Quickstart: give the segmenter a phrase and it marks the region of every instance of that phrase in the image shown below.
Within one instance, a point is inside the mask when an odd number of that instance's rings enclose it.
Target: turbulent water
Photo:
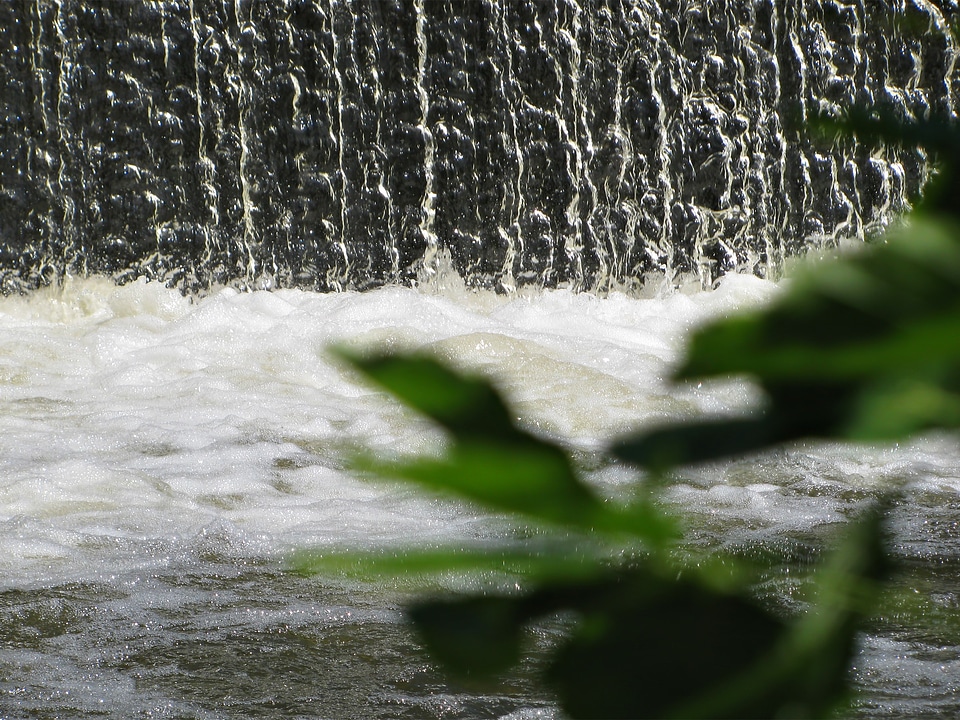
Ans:
[[[456,364],[494,374],[526,426],[567,442],[579,458],[590,458],[624,428],[702,413],[732,412],[757,402],[755,390],[740,382],[673,389],[664,380],[688,331],[705,319],[767,300],[779,286],[750,276],[730,276],[714,292],[635,299],[616,294],[603,298],[559,290],[507,297],[466,292],[456,283],[438,292],[393,287],[362,293],[319,294],[298,290],[240,293],[228,288],[199,300],[142,280],[119,288],[106,280],[87,280],[0,303],[0,717],[119,717],[556,718],[550,699],[533,685],[530,666],[492,693],[451,685],[429,662],[399,620],[398,607],[417,584],[324,577],[304,579],[284,571],[292,548],[370,549],[464,543],[505,537],[510,525],[455,503],[426,498],[403,486],[362,482],[343,470],[343,451],[351,443],[397,452],[435,451],[437,432],[329,360],[329,344],[428,348]],[[931,438],[900,448],[797,447],[765,456],[682,473],[666,499],[686,513],[690,547],[777,553],[802,565],[813,557],[822,538],[888,482],[907,482],[910,499],[894,512],[895,553],[916,567],[908,582],[936,628],[922,634],[895,618],[865,639],[855,669],[864,717],[918,717],[956,712],[960,641],[949,619],[960,600],[954,572],[960,553],[960,469],[954,439]],[[621,495],[637,477],[625,469],[587,460],[592,480],[604,494]],[[788,572],[759,591],[792,608],[797,590]],[[546,627],[535,638],[548,645],[555,632]]]
[[[857,105],[878,108],[906,120],[956,112],[960,88],[957,41],[949,29],[958,14],[957,0],[593,0],[499,1],[367,0],[7,0],[0,5],[0,291],[13,292],[47,283],[66,273],[99,272],[125,280],[143,275],[193,290],[227,282],[243,287],[362,288],[397,282],[411,284],[435,270],[438,251],[447,250],[459,272],[474,285],[508,290],[518,285],[596,289],[640,286],[648,274],[689,273],[705,284],[732,268],[776,273],[785,255],[880,229],[921,187],[930,169],[922,153],[814,140],[803,127],[816,114],[835,115]]]

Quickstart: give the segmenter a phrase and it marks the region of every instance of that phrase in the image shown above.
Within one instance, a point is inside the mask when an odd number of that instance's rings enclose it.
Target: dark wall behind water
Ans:
[[[693,272],[706,279],[724,270],[775,268],[785,254],[880,227],[921,186],[928,169],[919,154],[871,150],[850,142],[820,147],[797,133],[797,118],[865,103],[891,108],[906,117],[955,111],[960,93],[959,49],[944,28],[959,17],[955,1],[679,0],[400,1],[268,0],[5,0],[0,6],[0,286],[8,293],[48,282],[65,272],[154,277],[191,290],[219,283],[332,289],[416,281],[447,251],[460,272],[477,285],[566,284],[587,289],[636,283],[647,273]]]

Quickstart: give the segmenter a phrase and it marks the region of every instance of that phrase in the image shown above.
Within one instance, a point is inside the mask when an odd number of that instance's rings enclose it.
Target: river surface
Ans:
[[[0,302],[0,718],[557,718],[550,697],[536,687],[529,664],[496,690],[459,687],[433,666],[401,620],[400,608],[417,588],[409,581],[297,576],[287,571],[290,551],[304,547],[349,551],[473,542],[503,534],[505,519],[487,518],[469,506],[422,496],[407,486],[358,480],[344,469],[343,452],[352,444],[405,453],[437,449],[436,431],[357,379],[327,355],[330,345],[428,348],[456,364],[495,376],[525,426],[567,443],[580,458],[595,457],[609,439],[631,427],[706,413],[732,413],[758,402],[757,391],[742,381],[676,388],[666,381],[689,330],[707,319],[766,302],[781,286],[752,277],[728,276],[714,292],[665,292],[642,298],[580,294],[559,290],[501,296],[466,291],[454,281],[430,290],[388,287],[364,293],[321,294],[297,290],[241,293],[228,289],[195,299],[142,280],[119,287],[106,280],[69,281],[63,286]],[[954,438],[930,437],[899,447],[872,448],[800,445],[763,456],[680,472],[665,500],[686,515],[689,545],[738,552],[777,551],[802,560],[822,537],[890,483],[906,483],[905,499],[893,513],[894,552],[912,569],[899,584],[916,595],[915,607],[939,623],[925,630],[891,612],[865,637],[853,672],[861,694],[855,712],[864,717],[933,717],[960,711],[960,634],[955,616],[960,596],[955,570],[960,556],[960,464]],[[637,474],[608,463],[594,463],[590,479],[607,494],[624,493]],[[761,591],[792,603],[791,579],[783,576]],[[554,629],[537,630],[534,650],[551,642]]]

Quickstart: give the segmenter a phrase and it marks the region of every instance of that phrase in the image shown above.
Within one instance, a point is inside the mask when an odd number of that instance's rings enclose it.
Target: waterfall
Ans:
[[[648,278],[690,276],[706,284],[728,270],[776,274],[785,256],[875,232],[904,210],[932,170],[921,152],[867,147],[849,139],[828,144],[803,133],[803,122],[814,113],[835,113],[858,104],[884,108],[906,118],[956,112],[960,90],[955,0],[894,0],[883,7],[861,0],[582,0],[431,2],[420,0],[99,0],[9,0],[0,7],[3,130],[0,137],[0,289],[9,294],[48,284],[67,274],[105,274],[123,282],[142,275],[191,292],[217,285],[338,289],[414,283],[433,273],[444,255],[469,285],[507,290],[522,285],[597,290],[640,287]]]

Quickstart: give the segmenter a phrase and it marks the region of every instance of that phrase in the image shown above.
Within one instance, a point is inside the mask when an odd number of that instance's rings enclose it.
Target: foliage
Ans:
[[[519,661],[526,627],[538,620],[573,612],[579,619],[555,653],[545,674],[567,712],[576,717],[712,717],[823,716],[845,697],[844,670],[850,661],[857,622],[868,610],[873,584],[883,575],[879,511],[867,513],[822,572],[819,587],[824,599],[812,613],[790,623],[756,604],[746,584],[705,570],[678,567],[669,554],[676,524],[646,498],[626,507],[610,507],[581,481],[563,448],[518,428],[493,386],[482,379],[459,375],[426,355],[360,356],[339,351],[355,368],[446,429],[451,443],[442,459],[388,462],[360,454],[356,467],[418,483],[429,489],[449,492],[563,531],[553,546],[478,552],[414,553],[400,559],[370,558],[360,562],[370,571],[395,572],[453,567],[461,570],[494,568],[519,574],[524,580],[521,592],[433,598],[416,603],[408,611],[427,648],[452,672],[473,679],[492,678]],[[299,569],[309,572],[340,570],[357,562],[355,558],[326,558],[306,552],[298,558]],[[632,544],[643,549],[631,562],[617,564],[608,549]],[[574,535],[580,539],[573,547],[564,541]]]
[[[553,651],[545,676],[572,717],[824,717],[842,705],[849,692],[847,673],[859,624],[867,617],[888,570],[883,537],[884,500],[855,520],[817,572],[817,596],[803,615],[785,618],[756,603],[745,568],[717,574],[715,566],[683,566],[672,551],[678,525],[647,494],[630,506],[604,502],[580,478],[563,447],[522,430],[490,382],[455,372],[423,354],[360,356],[342,350],[339,355],[369,379],[442,426],[451,440],[444,457],[389,462],[360,452],[357,469],[415,482],[430,490],[450,493],[551,529],[537,545],[412,554],[402,558],[368,557],[359,562],[372,571],[497,569],[518,576],[517,591],[424,599],[408,610],[427,648],[452,672],[473,679],[494,678],[519,661],[528,625],[558,615],[575,618],[564,640]],[[779,301],[765,309],[721,320],[695,333],[675,381],[741,375],[754,379],[766,393],[765,407],[750,415],[662,427],[615,441],[610,453],[663,479],[672,467],[756,451],[804,437],[871,441],[897,439],[926,429],[960,427],[960,231],[955,204],[960,132],[945,120],[906,125],[873,113],[859,113],[839,125],[867,140],[921,145],[939,157],[939,181],[919,211],[876,244],[844,259],[819,264],[795,279]],[[304,572],[329,571],[356,562],[357,558],[324,558],[306,552],[297,561]]]
[[[756,380],[766,392],[767,407],[753,417],[729,421],[714,421],[669,428],[619,442],[613,449],[619,457],[645,466],[659,468],[756,450],[773,444],[808,436],[853,440],[889,440],[929,428],[960,426],[960,242],[960,229],[947,219],[932,220],[917,214],[907,225],[888,234],[885,244],[847,260],[820,264],[806,275],[796,279],[790,292],[771,308],[717,322],[693,336],[686,361],[677,371],[676,380],[744,374]]]

